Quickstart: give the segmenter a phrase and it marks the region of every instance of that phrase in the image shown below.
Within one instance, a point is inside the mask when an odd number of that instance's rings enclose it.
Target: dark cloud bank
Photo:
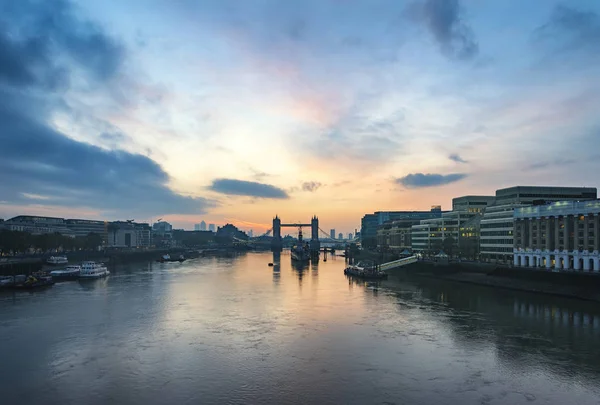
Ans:
[[[76,11],[68,1],[60,0],[29,1],[0,0],[0,9],[4,10],[0,17],[0,143],[2,156],[0,160],[0,200],[13,204],[32,203],[24,194],[44,195],[44,203],[63,206],[83,206],[142,215],[177,213],[200,213],[213,204],[209,200],[178,195],[168,188],[169,177],[157,163],[147,157],[122,151],[110,151],[71,139],[53,129],[48,123],[50,114],[62,105],[62,96],[69,87],[70,77],[75,74],[84,78],[91,87],[103,85],[115,80],[121,70],[126,53],[124,47],[95,24],[76,17]]]
[[[435,40],[438,44],[442,52],[451,57],[459,59],[470,59],[477,55],[479,50],[478,44],[472,30],[464,18],[464,13],[459,0],[426,0],[413,3],[408,7],[408,14],[413,20],[422,24],[428,29]]]
[[[439,186],[459,181],[468,176],[463,173],[457,173],[445,175],[439,174],[431,174],[415,173],[413,174],[409,174],[403,177],[396,179],[396,183],[400,184],[408,188],[421,188]]]
[[[214,180],[209,189],[216,192],[228,195],[245,196],[260,198],[281,199],[285,199],[289,198],[287,192],[280,188],[267,184],[249,181],[222,178]]]

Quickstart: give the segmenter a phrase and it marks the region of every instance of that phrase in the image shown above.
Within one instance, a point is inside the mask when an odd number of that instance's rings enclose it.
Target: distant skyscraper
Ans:
[[[206,231],[207,229],[207,225],[205,221],[203,221],[205,220],[201,221],[200,226],[200,230],[202,231]]]
[[[335,229],[331,229],[330,232],[330,237],[331,239],[335,239]]]
[[[253,237],[253,231],[251,228],[248,233],[249,238],[250,237]]]
[[[201,224],[194,224],[194,231],[200,231],[201,229]]]
[[[349,240],[353,239],[353,234],[351,233],[348,234],[348,238]]]
[[[339,233],[338,238],[339,240],[343,240],[343,233]]]
[[[214,224],[209,224],[209,231],[216,232],[216,225]]]

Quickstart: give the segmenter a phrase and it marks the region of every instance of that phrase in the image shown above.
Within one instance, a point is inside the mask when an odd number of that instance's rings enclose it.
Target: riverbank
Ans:
[[[474,284],[491,287],[536,293],[590,301],[600,302],[600,276],[588,273],[556,273],[543,270],[522,269],[498,267],[492,265],[471,263],[467,264],[453,263],[447,266],[437,266],[433,263],[419,262],[403,267],[403,271],[423,277],[427,277],[456,282]]]

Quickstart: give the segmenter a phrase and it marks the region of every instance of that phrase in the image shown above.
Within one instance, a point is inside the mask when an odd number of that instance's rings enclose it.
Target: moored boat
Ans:
[[[15,281],[12,285],[8,286],[13,289],[20,289],[27,290],[40,288],[52,286],[54,283],[51,276],[37,274],[33,274],[29,276],[23,281]]]
[[[51,257],[47,259],[46,263],[50,265],[63,265],[68,263],[68,260],[66,256],[51,256]]]
[[[95,279],[105,277],[109,275],[110,273],[106,267],[106,266],[101,263],[97,263],[92,261],[82,263],[79,276],[80,279]]]
[[[62,270],[55,270],[50,272],[50,274],[54,280],[68,280],[77,279],[80,275],[81,270],[81,266],[75,265],[71,265]]]
[[[352,265],[344,269],[344,274],[356,277],[367,279],[387,279],[387,274],[383,271],[379,270],[377,265],[370,261],[360,261],[356,265]]]
[[[302,229],[300,227],[298,237],[298,243],[291,247],[290,251],[291,257],[293,261],[305,262],[310,260],[310,249],[308,243],[303,242]]]
[[[182,255],[181,255],[177,258],[171,258],[169,254],[164,254],[166,255],[161,256],[161,258],[156,261],[161,263],[170,262],[182,262],[186,260],[186,258]]]

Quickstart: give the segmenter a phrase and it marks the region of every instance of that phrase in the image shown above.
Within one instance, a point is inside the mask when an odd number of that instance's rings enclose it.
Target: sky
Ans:
[[[246,230],[267,231],[275,214],[285,222],[308,221],[317,214],[322,229],[348,233],[359,227],[364,213],[388,210],[427,210],[434,204],[450,210],[452,198],[463,195],[493,195],[496,189],[518,185],[600,186],[600,1],[517,0],[371,0],[287,0],[203,1],[181,0],[0,0],[0,219],[22,214],[110,220],[125,219],[153,222],[162,217],[178,228],[193,229],[193,223],[232,223]]]

